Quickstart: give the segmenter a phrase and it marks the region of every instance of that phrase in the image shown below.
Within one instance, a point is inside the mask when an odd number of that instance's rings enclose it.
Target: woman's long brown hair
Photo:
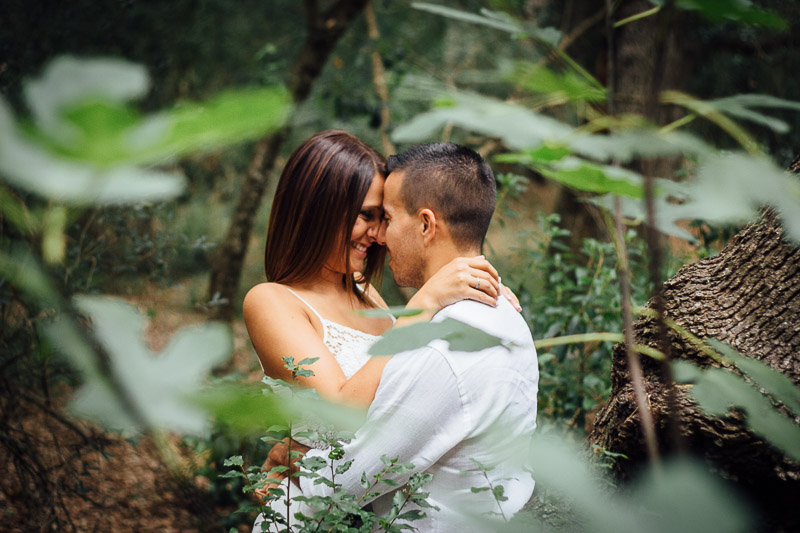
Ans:
[[[382,273],[385,248],[376,244],[369,246],[363,276],[355,277],[358,273],[350,272],[350,235],[375,174],[385,175],[385,161],[377,152],[355,136],[340,130],[325,130],[304,141],[290,157],[282,172],[274,197],[269,221],[265,253],[265,272],[268,281],[282,283],[299,283],[312,278],[320,273],[326,261],[336,253],[344,253],[348,272],[343,278],[343,284],[362,301],[370,303],[355,286],[355,282],[368,284]]]

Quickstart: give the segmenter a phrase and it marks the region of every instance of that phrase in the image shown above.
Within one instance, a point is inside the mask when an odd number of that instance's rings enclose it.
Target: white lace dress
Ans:
[[[323,342],[335,358],[347,379],[351,378],[369,359],[368,349],[379,337],[323,318],[318,311],[299,295],[287,287],[287,289],[310,309],[321,322],[323,330]],[[284,500],[278,500],[272,508],[284,515],[288,514]],[[295,513],[300,510],[300,502],[291,501],[288,513],[292,520]],[[253,533],[262,533],[261,525],[263,521],[263,515],[259,514],[254,524]],[[325,446],[323,444],[314,442],[303,439],[296,439],[304,444],[315,447]],[[302,494],[297,486],[292,485],[290,490],[291,498]],[[287,477],[281,484],[281,488],[287,493],[289,481]],[[394,316],[391,321],[395,321]]]

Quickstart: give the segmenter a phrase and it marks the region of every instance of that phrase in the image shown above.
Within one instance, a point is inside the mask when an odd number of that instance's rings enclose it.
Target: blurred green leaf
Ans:
[[[391,329],[384,334],[382,338],[370,347],[369,351],[370,355],[391,355],[425,346],[433,340],[441,339],[449,344],[452,351],[477,351],[504,343],[504,341],[481,330],[454,319],[448,318],[440,322],[425,322]]]
[[[254,138],[275,131],[285,123],[291,112],[291,97],[287,89],[283,87],[241,89],[221,93],[206,102],[181,104],[174,109],[148,118],[130,132],[128,139],[134,160],[140,163],[156,162],[201,150],[216,148]]]
[[[36,224],[34,221],[36,217],[32,216],[24,202],[9,189],[0,185],[0,211],[5,221],[11,224],[22,234],[28,234],[33,231]]]
[[[558,73],[543,65],[525,62],[517,62],[508,80],[530,92],[546,95],[548,100],[558,100],[592,102],[603,102],[606,98],[606,89],[593,78],[587,79],[572,70],[568,70],[562,73]]]
[[[527,150],[537,147],[546,140],[559,144],[566,144],[565,139],[573,134],[572,127],[553,118],[533,112],[524,107],[471,93],[454,91],[447,94],[450,103],[449,107],[437,108],[416,116],[410,121],[396,128],[392,138],[399,143],[421,142],[437,136],[440,129],[451,123],[466,130],[501,139],[506,146],[513,150]]]
[[[707,343],[715,350],[731,361],[735,366],[769,394],[786,405],[796,416],[800,416],[800,390],[790,378],[762,362],[755,359],[743,356],[727,344],[715,339],[706,339]]]
[[[121,390],[112,392],[108,385],[100,380],[88,379],[76,393],[71,404],[73,409],[83,415],[97,420],[113,428],[136,431],[143,429],[132,424],[125,410],[120,407],[130,403],[140,417],[152,428],[171,430],[192,434],[201,434],[207,430],[209,417],[187,399],[197,393],[208,371],[228,358],[231,350],[230,329],[220,323],[186,327],[175,334],[161,354],[156,355],[149,350],[143,340],[145,320],[131,305],[109,298],[81,296],[75,299],[76,306],[91,318],[93,331],[109,355],[110,371]],[[125,401],[121,402],[118,394],[124,395]]]
[[[386,309],[373,309],[356,311],[356,314],[363,316],[374,318],[384,318],[388,316],[393,316],[396,318],[415,316],[424,312],[424,309],[410,308],[410,309],[403,306],[393,306]]]
[[[702,156],[712,154],[714,150],[699,138],[689,134],[677,131],[662,131],[657,129],[637,128],[607,135],[590,134],[580,134],[570,139],[569,145],[573,151],[586,157],[606,161],[628,162],[635,158],[646,158],[668,156],[684,156],[689,155]]]
[[[677,183],[658,179],[656,187],[664,192],[655,198],[656,225],[660,231],[689,240],[694,240],[693,236],[675,223],[682,220],[703,220],[720,225],[748,223],[756,219],[762,207],[767,206],[774,208],[778,215],[789,239],[800,243],[800,180],[795,176],[777,167],[766,158],[739,153],[730,153],[704,157],[693,180],[686,183]],[[622,209],[624,216],[644,221],[645,215],[642,203],[622,197]],[[592,199],[593,203],[611,211],[613,207],[613,197],[609,195]],[[681,200],[678,204],[669,197]]]
[[[700,12],[704,17],[713,22],[728,20],[776,29],[783,30],[787,28],[787,22],[779,16],[767,10],[754,6],[750,0],[677,0],[675,4],[680,8]],[[664,0],[650,0],[653,4],[663,5]]]
[[[598,474],[590,469],[583,458],[582,451],[563,437],[552,433],[535,436],[529,455],[529,463],[538,489],[554,490],[570,502],[570,513],[581,523],[577,530],[601,533],[637,533],[644,531],[671,533],[675,531],[704,533],[710,530],[724,532],[745,532],[753,529],[752,518],[743,502],[701,464],[683,460],[665,462],[657,471],[647,470],[625,491],[613,494],[598,478]],[[508,533],[530,531],[537,520],[523,511],[500,531]]]
[[[551,46],[556,46],[562,34],[553,27],[541,28],[530,23],[514,19],[504,13],[490,11],[486,9],[481,10],[481,16],[471,13],[447,7],[442,5],[419,2],[413,2],[411,7],[456,20],[477,24],[508,32],[516,36],[527,36]]]
[[[50,264],[56,264],[61,262],[64,258],[66,243],[65,231],[67,222],[67,211],[65,207],[61,206],[49,207],[45,213],[43,224],[42,247],[42,255],[45,261]]]
[[[20,244],[16,245],[12,244],[5,250],[0,250],[0,277],[4,278],[28,297],[42,305],[58,308],[60,307],[59,294],[48,275],[44,270],[36,257],[27,246]]]
[[[608,193],[635,198],[643,198],[642,178],[637,174],[619,167],[599,165],[571,157],[567,157],[553,164],[552,168],[537,168],[545,177],[581,191],[597,193]]]
[[[24,90],[27,103],[33,114],[36,125],[45,135],[65,147],[80,141],[81,132],[74,122],[66,121],[64,113],[67,109],[83,106],[90,102],[105,102],[109,104],[118,104],[143,97],[149,89],[150,84],[146,71],[142,66],[119,59],[104,58],[80,59],[68,56],[62,56],[51,61],[45,68],[41,76],[25,83]]]
[[[113,203],[143,202],[174,197],[183,191],[185,181],[183,177],[175,174],[132,167],[117,167],[105,169],[60,157],[21,135],[16,126],[12,115],[6,103],[0,98],[0,174],[12,185],[50,199],[79,205]]]
[[[582,459],[578,449],[567,441],[551,433],[547,436],[539,434],[535,437],[529,456],[529,465],[538,487],[546,487],[564,495],[571,503],[571,511],[595,533],[610,533],[637,532],[645,530],[636,514],[621,503],[613,498],[607,488],[603,486]]]
[[[141,67],[119,60],[91,59],[83,60],[58,58],[49,64],[41,78],[27,83],[25,93],[34,115],[34,125],[23,131],[17,124],[9,106],[0,98],[0,172],[10,184],[52,200],[80,205],[93,204],[144,202],[174,197],[185,189],[183,176],[135,166],[163,162],[167,159],[246,140],[274,131],[284,124],[291,110],[289,92],[281,87],[236,90],[220,94],[206,102],[182,104],[172,110],[142,118],[125,102],[143,95],[148,87],[147,76]]]
[[[277,426],[284,427],[288,424],[289,417],[285,411],[282,398],[277,395],[264,395],[260,387],[248,386],[228,383],[226,384],[217,384],[197,392],[194,397],[194,402],[226,427],[232,434],[249,435],[260,435],[266,432],[269,427],[273,432]]]
[[[199,391],[194,396],[193,401],[211,414],[233,432],[245,435],[261,434],[271,426],[287,427],[289,423],[302,423],[306,421],[320,422],[338,429],[352,431],[362,426],[365,416],[365,411],[321,399],[314,390],[293,388],[287,384],[280,388],[280,392],[272,393],[260,387],[223,383]]]
[[[688,200],[679,205],[663,206],[665,216],[673,220],[701,219],[718,224],[741,224],[754,220],[762,207],[766,205],[774,208],[779,216],[789,238],[800,243],[800,181],[796,176],[779,168],[766,158],[738,153],[732,153],[707,158],[702,162],[695,178],[685,189]]]
[[[716,368],[701,370],[686,361],[677,361],[673,363],[677,380],[695,383],[688,392],[701,408],[711,416],[725,417],[733,407],[743,410],[746,414],[746,425],[755,433],[796,461],[800,459],[800,427],[789,418],[778,411],[769,399],[732,372]]]
[[[646,531],[654,533],[671,533],[679,531],[683,533],[732,532],[748,532],[753,530],[754,523],[748,508],[720,479],[710,474],[707,468],[702,463],[684,458],[679,458],[665,463],[661,473],[650,469],[635,481],[629,492],[630,500],[625,503],[633,509],[638,509],[643,518],[647,519]]]
[[[102,372],[98,366],[97,359],[92,348],[81,333],[78,325],[68,314],[60,313],[51,321],[43,321],[38,324],[38,329],[41,335],[48,340],[53,347],[60,353],[66,356],[71,364],[88,380],[104,380]]]
[[[706,101],[706,103],[716,108],[720,111],[739,118],[747,120],[766,126],[779,133],[785,133],[789,131],[789,125],[782,120],[755,111],[751,108],[760,108],[783,109],[800,111],[800,102],[791,101],[768,95],[758,94],[741,94],[714,100]]]
[[[493,157],[493,160],[500,163],[507,163],[520,164],[536,168],[540,165],[552,163],[563,159],[572,153],[572,150],[562,145],[557,145],[546,141],[535,149],[523,152],[498,154]]]

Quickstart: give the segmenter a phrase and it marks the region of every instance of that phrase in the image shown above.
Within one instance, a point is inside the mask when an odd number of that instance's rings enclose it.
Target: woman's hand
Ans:
[[[503,296],[507,299],[518,312],[521,312],[522,309],[519,301],[517,297],[511,289],[501,283],[500,286],[500,291]]]
[[[460,257],[453,260],[437,271],[409,301],[407,308],[420,308],[435,312],[447,306],[464,299],[472,299],[494,307],[497,303],[497,299],[500,292],[500,278],[495,268],[482,255],[474,257]]]

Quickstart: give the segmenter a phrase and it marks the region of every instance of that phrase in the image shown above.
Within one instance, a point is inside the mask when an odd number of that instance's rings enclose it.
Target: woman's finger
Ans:
[[[501,284],[500,287],[501,292],[503,295],[512,305],[517,311],[522,311],[521,306],[519,301],[517,297],[511,289],[506,286]]]
[[[468,284],[472,291],[477,297],[472,299],[477,299],[482,302],[487,303],[495,307],[496,305],[499,292],[499,288],[495,286],[495,281],[486,273],[478,270],[475,275],[471,275],[469,279]]]
[[[470,267],[482,270],[486,272],[493,278],[497,280],[500,278],[499,274],[492,264],[487,260],[482,254],[481,256],[476,256],[468,259],[468,263],[467,263]]]
[[[498,297],[500,290],[500,286],[498,281],[485,271],[473,269],[470,274],[470,278],[472,279],[471,286],[476,289],[484,292],[495,299]]]

